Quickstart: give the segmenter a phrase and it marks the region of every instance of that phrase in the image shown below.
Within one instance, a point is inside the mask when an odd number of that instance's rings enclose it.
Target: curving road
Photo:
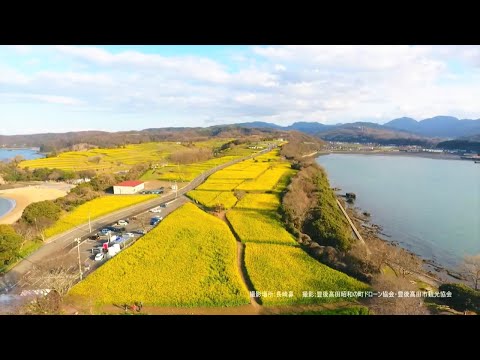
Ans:
[[[73,229],[48,239],[46,244],[36,251],[20,262],[0,279],[0,293],[6,292],[9,284],[11,286],[17,283],[22,277],[37,264],[40,264],[43,260],[51,258],[52,255],[65,248],[74,245],[74,238],[86,238],[90,233],[89,228],[89,224],[85,223]],[[197,177],[184,187],[178,190],[177,194],[174,193],[111,213],[95,220],[91,221],[91,225],[92,233],[96,233],[103,228],[123,219],[138,215],[152,208],[174,200],[200,185],[212,174],[220,170],[237,163],[263,154],[273,149],[271,147],[254,154],[246,157],[240,158],[218,166],[206,171]],[[185,201],[174,201],[168,208],[169,213],[182,205]],[[10,293],[14,293],[16,289],[12,289]]]

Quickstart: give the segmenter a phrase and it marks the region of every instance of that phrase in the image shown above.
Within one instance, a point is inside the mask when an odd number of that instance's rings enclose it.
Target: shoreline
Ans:
[[[0,224],[7,224],[11,225],[20,219],[25,208],[32,203],[47,200],[53,200],[65,196],[69,190],[65,184],[56,184],[55,186],[49,185],[39,185],[27,186],[3,190],[0,190],[0,197],[15,203],[15,206],[7,213],[0,217]]]
[[[333,154],[349,154],[358,155],[381,156],[393,156],[416,157],[427,158],[431,159],[442,160],[453,160],[474,161],[470,160],[461,159],[460,155],[457,155],[445,153],[439,154],[423,152],[412,152],[390,151],[392,152],[386,151],[371,152],[355,151],[333,151],[326,153],[318,153],[317,156],[323,156]]]
[[[467,284],[467,280],[456,277],[456,275],[459,275],[455,269],[446,266],[404,247],[399,241],[392,239],[390,235],[383,233],[383,227],[372,222],[370,217],[366,217],[362,212],[369,211],[350,204],[346,203],[346,210],[351,211],[353,215],[352,218],[360,223],[359,231],[362,233],[366,232],[364,236],[371,236],[387,243],[392,246],[402,248],[403,250],[419,259],[422,263],[422,275],[435,278],[439,283],[458,283]]]
[[[33,148],[23,147],[19,148],[7,147],[1,147],[0,150],[14,150],[12,151],[17,150],[31,150],[39,153],[40,152],[40,148]]]
[[[0,221],[5,217],[11,213],[16,207],[16,200],[6,197],[0,196],[0,199],[6,200],[10,205],[9,209],[4,213],[0,215]]]

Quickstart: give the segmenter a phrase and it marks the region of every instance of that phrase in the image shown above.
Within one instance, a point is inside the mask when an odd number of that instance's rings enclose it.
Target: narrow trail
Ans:
[[[234,230],[232,226],[226,217],[226,211],[221,211],[217,216],[227,224],[231,232],[234,236],[236,240],[237,250],[237,268],[240,274],[242,280],[246,287],[249,292],[255,291],[253,284],[249,278],[245,263],[245,244],[243,244],[237,234]],[[250,296],[251,304],[252,306],[257,308],[261,307],[261,305],[256,298]]]

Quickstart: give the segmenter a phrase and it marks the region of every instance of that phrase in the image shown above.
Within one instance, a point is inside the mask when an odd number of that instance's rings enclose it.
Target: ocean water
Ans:
[[[354,192],[357,196],[355,206],[371,213],[371,221],[382,226],[384,231],[393,241],[421,256],[448,267],[456,267],[465,255],[480,254],[480,165],[470,161],[434,159],[406,156],[342,154],[331,154],[319,157],[315,160],[326,169],[332,186],[342,188],[341,193]]]
[[[44,157],[44,155],[37,152],[37,151],[29,149],[0,149],[0,161],[3,161],[12,159],[16,156],[19,155],[26,159],[27,160],[40,158]]]
[[[14,201],[5,199],[0,197],[0,218],[1,218],[16,206]]]

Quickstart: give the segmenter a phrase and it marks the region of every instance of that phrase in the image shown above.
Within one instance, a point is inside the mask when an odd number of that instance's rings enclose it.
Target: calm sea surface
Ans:
[[[11,210],[15,205],[15,203],[11,201],[0,197],[0,218]]]
[[[480,254],[480,165],[470,161],[431,159],[408,156],[394,156],[343,154],[332,154],[318,157],[316,161],[327,170],[331,185],[342,189],[341,193],[354,192],[358,196],[354,205],[372,214],[372,222],[382,226],[385,233],[406,248],[424,257],[435,261],[444,266],[455,267],[466,254]]]
[[[10,160],[11,159],[18,155],[22,156],[23,158],[28,160],[31,159],[35,159],[44,157],[45,156],[33,150],[27,149],[14,149],[10,150],[6,149],[0,149],[0,161]],[[0,217],[7,213],[14,205],[11,201],[1,198],[0,199]]]
[[[6,149],[0,149],[0,161],[8,160],[13,158],[18,155],[19,155],[28,160],[33,159],[41,158],[45,156],[37,152],[33,150],[27,149],[14,149],[10,150]]]

